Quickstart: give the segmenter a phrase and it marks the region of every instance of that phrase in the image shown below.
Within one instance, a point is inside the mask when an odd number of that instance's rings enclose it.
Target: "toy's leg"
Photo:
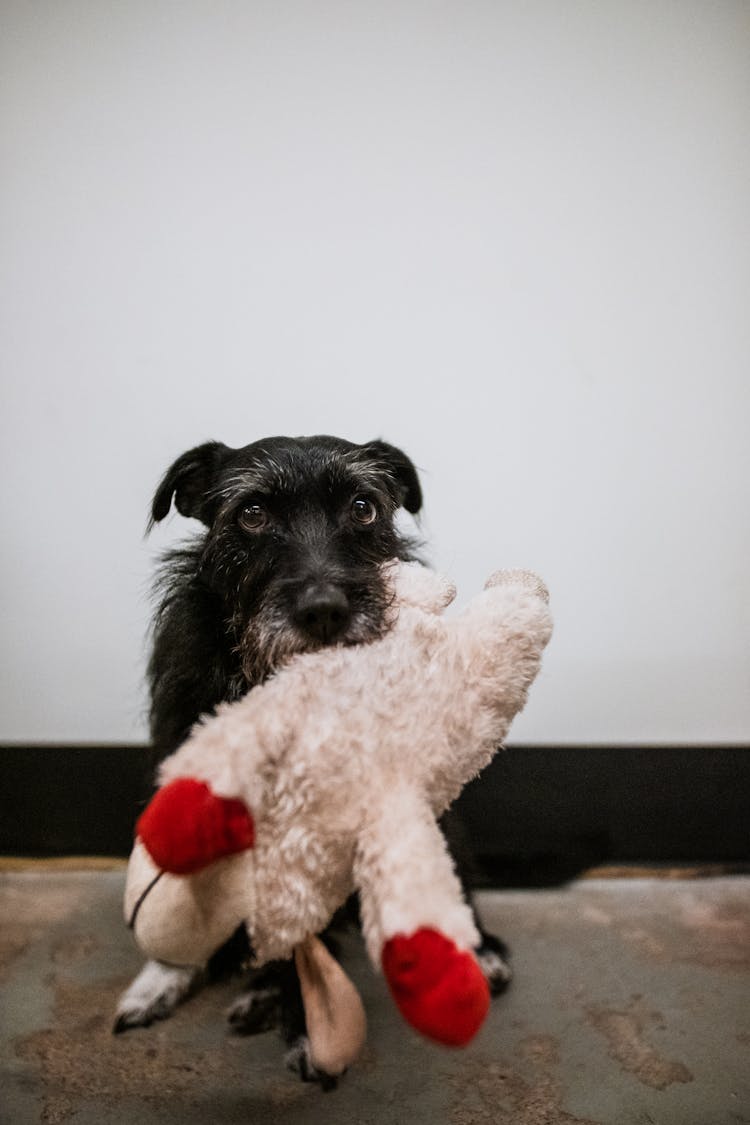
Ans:
[[[252,848],[255,836],[252,815],[240,799],[217,796],[206,783],[190,777],[183,777],[171,781],[157,792],[139,819],[135,830],[158,868],[179,875],[193,873],[226,856]]]
[[[433,929],[423,928],[410,935],[397,935],[385,943],[382,959],[383,970],[396,1003],[405,1019],[421,1033],[447,1046],[464,1046],[472,1039],[485,1019],[489,1006],[488,985],[473,953],[460,949],[448,938]]]
[[[481,940],[431,809],[418,794],[403,789],[387,797],[384,806],[371,816],[361,832],[355,864],[355,878],[361,894],[363,930],[369,954],[375,964],[380,963],[397,1005],[407,1021],[424,1034],[447,1045],[465,1045],[484,1021],[489,1005],[489,989],[472,950]]]

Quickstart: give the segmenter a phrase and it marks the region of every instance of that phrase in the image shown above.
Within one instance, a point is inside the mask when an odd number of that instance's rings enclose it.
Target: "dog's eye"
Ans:
[[[372,524],[377,517],[377,510],[375,504],[369,499],[362,497],[356,497],[353,501],[351,507],[351,514],[354,521],[360,524],[365,525]]]
[[[246,505],[241,511],[238,520],[241,529],[248,532],[256,532],[264,529],[268,522],[268,514],[261,504],[254,503]]]

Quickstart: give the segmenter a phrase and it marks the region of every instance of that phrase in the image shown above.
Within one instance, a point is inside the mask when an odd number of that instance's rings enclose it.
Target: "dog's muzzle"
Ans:
[[[299,596],[294,610],[294,624],[305,634],[318,644],[331,644],[345,632],[350,623],[352,614],[349,601],[345,593],[340,587],[330,583],[316,583],[305,588]]]

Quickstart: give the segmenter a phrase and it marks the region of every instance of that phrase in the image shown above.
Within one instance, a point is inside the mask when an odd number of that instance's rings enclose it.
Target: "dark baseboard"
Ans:
[[[511,747],[498,754],[486,771],[466,788],[458,803],[484,881],[497,885],[556,882],[597,864],[742,864],[750,860],[750,746],[680,746]],[[152,769],[150,750],[141,745],[0,745],[0,854],[35,857],[70,855],[126,856],[131,848],[133,823],[149,794]]]
[[[459,804],[475,839],[488,881],[495,884],[557,883],[595,865],[646,865],[745,864],[750,858],[750,746],[619,746],[581,747],[532,746],[512,748],[497,756],[482,776],[465,789]]]

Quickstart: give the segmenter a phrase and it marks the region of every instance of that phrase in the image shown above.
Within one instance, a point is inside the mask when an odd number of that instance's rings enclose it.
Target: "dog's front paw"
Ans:
[[[504,942],[492,934],[482,932],[482,942],[474,951],[481,970],[487,982],[490,992],[493,996],[498,995],[506,990],[512,979],[513,973],[509,960],[510,954],[508,948]]]
[[[199,970],[166,966],[154,961],[149,961],[120,998],[116,1011],[113,1032],[118,1034],[137,1027],[146,1027],[158,1020],[168,1018],[179,1004],[194,988],[201,975]]]
[[[337,1088],[337,1077],[329,1074],[317,1068],[312,1062],[310,1041],[307,1035],[300,1035],[291,1045],[285,1055],[285,1063],[288,1069],[299,1074],[302,1081],[318,1083],[323,1091],[327,1092]]]
[[[232,1004],[227,1014],[228,1021],[235,1032],[242,1035],[252,1035],[262,1033],[278,1027],[281,1022],[281,1006],[282,1000],[280,987],[251,988],[241,994]]]

